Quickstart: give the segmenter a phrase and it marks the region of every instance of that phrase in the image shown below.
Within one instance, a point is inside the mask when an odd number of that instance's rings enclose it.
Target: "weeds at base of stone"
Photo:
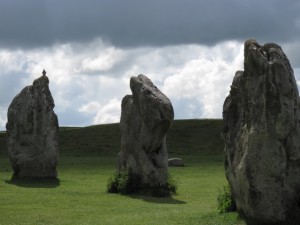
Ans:
[[[231,190],[229,185],[225,186],[224,185],[222,189],[219,189],[217,199],[217,209],[219,212],[220,213],[232,212],[236,211],[236,205],[231,196]]]
[[[144,187],[141,183],[141,178],[137,175],[128,170],[121,172],[115,172],[115,174],[108,180],[107,187],[107,192],[110,193],[118,193],[127,195],[132,194],[139,194],[153,196],[161,197],[175,195],[177,191],[177,187],[176,183],[170,174],[168,174],[168,180],[166,185],[165,186],[153,187]]]

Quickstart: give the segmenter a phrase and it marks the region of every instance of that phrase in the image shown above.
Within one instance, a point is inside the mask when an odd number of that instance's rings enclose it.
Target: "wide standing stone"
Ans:
[[[172,123],[174,116],[173,108],[169,99],[144,75],[140,75],[137,77],[131,77],[130,82],[130,87],[132,91],[132,95],[125,96],[122,101],[122,111],[120,124],[121,132],[121,150],[118,156],[117,165],[118,172],[126,171],[130,171],[134,176],[138,177],[140,189],[144,190],[148,190],[166,189],[168,174],[168,156],[166,144],[166,139],[167,133]]]
[[[57,178],[57,173],[56,168],[58,156],[58,120],[56,115],[53,110],[54,106],[54,101],[48,86],[49,82],[48,78],[45,74],[34,81],[33,85],[25,87],[13,100],[8,109],[8,121],[6,126],[7,132],[7,143],[10,159],[14,172],[13,178]]]
[[[226,158],[225,163],[226,175],[232,191],[232,197],[236,204],[239,212],[245,216],[249,224],[300,224],[300,148],[300,110],[299,95],[296,82],[289,62],[281,47],[275,44],[266,44],[262,47],[254,40],[249,40],[245,42],[244,65],[244,71],[238,71],[234,77],[229,96],[225,99],[223,111],[225,148]]]

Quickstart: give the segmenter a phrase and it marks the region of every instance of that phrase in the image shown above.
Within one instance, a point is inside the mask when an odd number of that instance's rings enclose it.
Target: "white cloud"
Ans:
[[[189,61],[181,68],[179,72],[165,79],[163,90],[166,94],[168,96],[175,101],[182,99],[186,99],[189,104],[186,110],[193,113],[197,107],[201,107],[201,110],[196,110],[196,114],[191,115],[191,113],[188,115],[193,118],[197,117],[206,118],[221,118],[222,114],[222,108],[224,100],[229,90],[235,71],[243,69],[242,67],[243,57],[243,46],[237,42],[226,42],[211,48],[196,46],[197,50],[200,54],[194,59]],[[196,106],[190,107],[191,101]]]
[[[100,112],[101,106],[99,103],[99,102],[92,101],[88,103],[83,105],[79,108],[79,112],[85,113],[88,114],[93,114],[98,112],[99,110]]]
[[[145,47],[122,49],[107,44],[100,40],[84,44],[74,43],[55,45],[49,48],[21,51],[0,50],[0,77],[1,81],[0,88],[0,130],[4,129],[7,107],[12,98],[26,85],[32,84],[33,80],[41,75],[41,71],[45,68],[50,80],[50,88],[56,105],[55,110],[59,117],[60,125],[72,125],[76,126],[103,123],[119,122],[120,117],[121,99],[127,94],[131,94],[129,86],[129,80],[131,76],[136,76],[141,73],[147,75],[159,89],[163,91],[171,100],[175,110],[175,118],[221,118],[223,102],[229,90],[234,75],[237,70],[243,70],[243,43],[234,41],[227,41],[211,47],[196,45],[185,45],[158,47]],[[295,57],[285,45],[284,50],[291,61],[295,61]],[[294,68],[296,79],[300,79],[299,68]]]
[[[21,51],[17,51],[13,52],[7,50],[3,50],[1,51],[0,52],[0,65],[1,71],[5,72],[10,71],[21,71],[23,66],[23,56]]]
[[[93,124],[100,124],[111,123],[115,123],[120,121],[121,107],[121,101],[117,99],[111,99],[107,104],[101,107],[101,108],[95,117],[93,121]]]
[[[50,88],[56,104],[55,110],[59,116],[61,125],[70,125],[118,122],[120,118],[121,99],[127,94],[131,93],[129,86],[129,77],[142,73],[146,75],[172,100],[177,118],[214,117],[220,117],[222,105],[235,71],[241,69],[242,55],[242,45],[238,42],[225,42],[211,48],[197,45],[169,46],[158,48],[151,47],[128,49],[117,49],[99,40],[96,40],[86,45],[76,44],[69,44],[55,45],[50,48],[37,49],[33,50],[4,52],[0,50],[0,60],[1,70],[12,72],[18,70],[24,74],[24,78],[18,82],[24,86],[31,84],[33,80],[40,76],[41,71],[45,68],[50,79]],[[69,112],[79,112],[72,117],[68,116]],[[89,118],[87,122],[77,121],[78,120]],[[6,110],[8,105],[2,105]],[[65,118],[69,118],[67,123]],[[91,71],[93,75],[89,75]],[[20,91],[19,89],[14,95]]]
[[[81,66],[83,72],[88,72],[86,73],[95,72],[104,72],[110,69],[124,57],[124,55],[122,51],[112,47],[111,47],[107,49],[106,49],[102,52],[92,57],[89,57],[83,60]]]

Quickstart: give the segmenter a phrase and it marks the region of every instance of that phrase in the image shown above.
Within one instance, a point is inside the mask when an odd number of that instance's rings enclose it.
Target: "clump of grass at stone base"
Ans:
[[[218,190],[220,191],[219,192],[217,198],[217,208],[220,214],[221,213],[232,212],[236,211],[236,204],[234,200],[233,201],[231,193],[231,189],[229,185],[229,183],[227,186],[223,186],[223,188]]]
[[[170,197],[171,195],[175,195],[177,191],[177,185],[169,172],[168,175],[168,179],[166,185],[162,186],[158,186],[146,187],[141,184],[141,177],[130,170],[124,170],[126,171],[117,172],[108,180],[107,187],[107,192],[110,193],[118,193],[126,195],[134,194],[138,194],[150,196],[161,197]]]

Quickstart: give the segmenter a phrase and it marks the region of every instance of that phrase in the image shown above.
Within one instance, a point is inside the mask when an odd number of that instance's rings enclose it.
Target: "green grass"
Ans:
[[[117,124],[97,126],[82,128],[61,128],[60,135],[60,148],[61,156],[58,169],[60,183],[28,182],[13,184],[9,183],[12,173],[5,149],[3,134],[0,135],[0,225],[69,225],[96,225],[100,224],[125,225],[154,225],[158,224],[165,225],[184,224],[223,225],[246,224],[239,219],[237,213],[229,213],[219,214],[217,210],[217,201],[218,189],[227,184],[224,174],[222,150],[223,152],[223,144],[219,134],[222,126],[222,120],[188,120],[186,121],[175,121],[168,137],[168,147],[172,157],[182,157],[187,167],[170,168],[171,175],[178,183],[178,194],[170,198],[158,198],[133,195],[128,196],[106,193],[106,186],[108,178],[112,176],[115,168],[114,163],[116,154],[119,150],[120,135]]]

